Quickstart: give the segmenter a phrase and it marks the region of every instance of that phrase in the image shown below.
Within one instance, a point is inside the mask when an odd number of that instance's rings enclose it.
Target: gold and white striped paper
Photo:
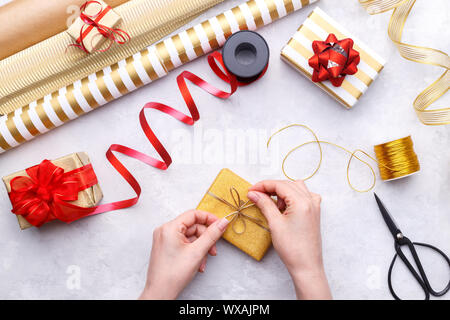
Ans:
[[[143,50],[138,53],[57,91],[14,111],[0,118],[0,153],[1,153],[84,114],[110,101],[164,76],[173,69],[181,65],[218,48],[223,45],[227,37],[240,30],[254,30],[318,0],[250,0],[223,13]]]
[[[313,72],[313,68],[309,67],[308,60],[313,56],[312,43],[315,40],[325,41],[327,37],[330,33],[334,33],[338,39],[351,38],[354,40],[354,49],[360,53],[361,62],[358,65],[358,72],[353,75],[347,75],[344,81],[340,87],[334,87],[329,80],[315,83],[347,108],[352,108],[376,78],[383,68],[386,61],[376,53],[369,47],[356,37],[352,35],[342,26],[318,7],[311,12],[306,21],[300,27],[281,52],[281,57],[299,71],[307,77],[311,79]]]

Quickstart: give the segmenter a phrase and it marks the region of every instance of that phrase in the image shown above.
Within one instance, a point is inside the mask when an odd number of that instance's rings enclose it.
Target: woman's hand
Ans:
[[[267,219],[271,232],[273,244],[275,249],[286,266],[293,279],[298,299],[327,299],[331,296],[323,265],[320,226],[320,208],[321,196],[309,191],[303,181],[262,181],[251,187],[247,197],[258,206]],[[278,196],[276,205],[270,196]]]
[[[194,277],[197,271],[204,272],[208,253],[215,256],[217,252],[215,244],[217,240],[219,240],[229,223],[227,219],[218,220],[217,217],[210,213],[195,210],[191,210],[182,214],[175,219],[165,224],[154,230],[153,237],[153,242],[147,278],[147,282],[144,290],[139,299],[175,299]]]

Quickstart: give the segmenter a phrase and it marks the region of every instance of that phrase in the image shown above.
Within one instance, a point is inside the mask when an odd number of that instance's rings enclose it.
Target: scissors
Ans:
[[[401,231],[397,226],[395,222],[377,195],[374,193],[375,198],[384,220],[394,238],[396,254],[394,256],[390,265],[388,273],[388,283],[390,292],[396,300],[401,300],[394,291],[391,280],[392,270],[398,255],[422,288],[425,294],[425,300],[429,300],[431,295],[438,297],[447,293],[450,288],[450,281],[444,289],[440,291],[435,291],[431,286],[422,265],[418,255],[416,251],[415,246],[425,247],[433,250],[443,257],[450,267],[450,259],[443,251],[429,244],[416,242],[411,242]],[[413,258],[419,274],[402,251],[402,246],[407,246]]]

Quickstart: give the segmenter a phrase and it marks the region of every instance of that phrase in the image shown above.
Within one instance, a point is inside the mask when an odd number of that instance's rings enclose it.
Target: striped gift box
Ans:
[[[376,53],[359,39],[351,34],[342,26],[323,11],[317,7],[311,13],[306,20],[300,27],[281,52],[281,57],[304,75],[311,79],[313,72],[313,68],[309,67],[308,60],[313,56],[312,43],[315,40],[325,41],[327,37],[330,33],[334,33],[338,39],[352,38],[354,42],[353,48],[359,52],[361,60],[358,66],[358,72],[353,75],[347,75],[344,81],[340,87],[333,86],[329,80],[315,83],[347,108],[352,108],[375,79],[384,66],[385,60]]]

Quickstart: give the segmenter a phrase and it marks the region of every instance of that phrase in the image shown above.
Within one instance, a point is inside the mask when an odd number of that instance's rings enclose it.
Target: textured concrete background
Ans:
[[[74,299],[137,298],[144,283],[152,238],[152,230],[186,210],[195,207],[220,169],[226,166],[251,182],[269,178],[283,178],[278,153],[312,138],[306,132],[296,128],[275,140],[280,143],[267,152],[264,144],[270,133],[284,125],[294,122],[308,124],[320,137],[350,148],[362,148],[371,153],[373,145],[411,134],[422,166],[420,174],[394,182],[377,181],[376,190],[407,235],[414,240],[432,243],[450,254],[450,126],[427,127],[419,122],[412,108],[412,102],[418,93],[441,74],[440,69],[403,60],[386,34],[390,13],[369,17],[356,0],[321,0],[318,5],[387,59],[387,66],[353,110],[346,110],[280,59],[279,51],[316,5],[310,6],[260,30],[271,48],[270,69],[264,78],[248,87],[242,88],[229,100],[223,102],[193,87],[192,91],[203,118],[192,128],[156,112],[149,114],[151,125],[172,154],[174,163],[166,173],[120,156],[142,185],[143,195],[138,205],[129,209],[80,220],[70,225],[51,223],[39,229],[20,231],[16,219],[10,212],[10,205],[6,191],[0,192],[0,298]],[[381,217],[371,193],[361,194],[353,191],[346,185],[345,172],[348,155],[335,148],[325,146],[323,166],[317,175],[307,182],[308,188],[323,195],[322,220],[323,246],[326,269],[334,297],[341,299],[391,299],[386,282],[387,270],[394,251],[392,238]],[[131,189],[109,165],[104,154],[110,144],[120,143],[155,155],[140,129],[138,122],[138,112],[146,101],[159,101],[186,110],[176,88],[175,76],[184,69],[190,70],[225,88],[212,74],[205,59],[201,58],[156,82],[81,118],[0,156],[0,176],[25,168],[47,158],[51,159],[76,151],[89,152],[105,195],[104,203],[133,196]],[[218,256],[210,259],[205,274],[198,275],[180,297],[191,299],[293,299],[295,295],[288,273],[273,248],[260,263],[255,261],[224,241],[218,243]],[[444,0],[418,1],[406,26],[404,40],[413,44],[426,45],[449,52],[450,44],[446,26],[449,20],[450,3]],[[288,172],[298,177],[309,175],[319,157],[313,145],[294,155],[288,163]],[[395,269],[395,285],[404,297],[421,298],[423,293],[401,265]],[[432,283],[438,285],[448,279],[448,270],[423,251],[423,259]],[[355,163],[351,172],[355,184],[361,188],[371,183],[370,171]],[[191,24],[223,11],[243,1],[230,0],[208,11]],[[440,100],[439,105],[449,106],[448,96]]]

